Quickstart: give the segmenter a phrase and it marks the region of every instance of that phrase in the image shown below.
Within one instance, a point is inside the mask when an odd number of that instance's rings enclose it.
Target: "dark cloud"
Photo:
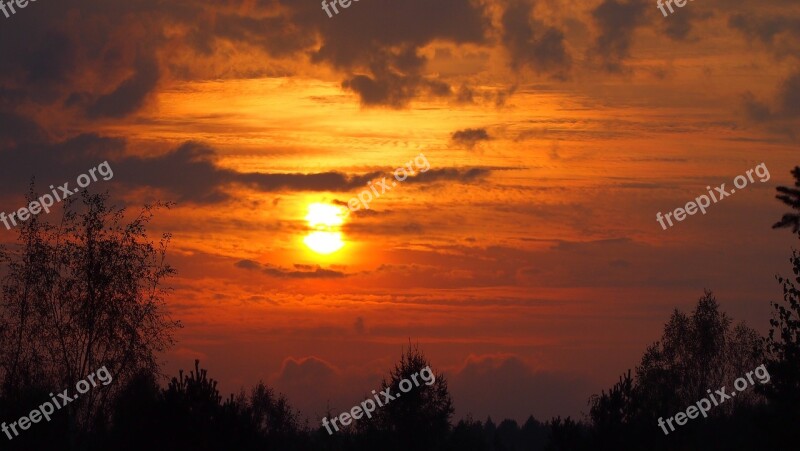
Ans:
[[[625,1],[611,0],[605,0],[591,13],[599,29],[600,33],[596,40],[594,48],[590,51],[593,56],[600,58],[604,69],[610,72],[620,72],[623,68],[623,61],[628,57],[633,34],[636,28],[643,24],[647,7],[651,4],[642,0],[629,0]]]
[[[242,269],[259,271],[270,276],[283,279],[324,279],[341,278],[348,277],[346,273],[322,268],[318,266],[294,264],[294,269],[286,269],[271,265],[266,265],[250,260],[242,260],[234,264],[235,266]]]
[[[158,64],[154,59],[146,58],[137,62],[135,68],[135,74],[120,84],[113,92],[101,96],[92,102],[87,108],[87,115],[92,118],[103,117],[121,118],[137,110],[142,106],[147,95],[155,88],[159,78],[159,71]]]
[[[451,87],[435,76],[425,74],[426,59],[418,50],[434,41],[461,44],[485,42],[490,23],[482,2],[470,0],[441,0],[434,2],[423,0],[376,0],[355,3],[330,19],[322,9],[319,2],[262,0],[252,5],[239,1],[209,9],[205,2],[188,2],[176,10],[175,16],[192,17],[191,31],[184,42],[201,54],[210,54],[220,40],[257,47],[274,57],[295,57],[306,53],[313,63],[325,63],[344,73],[342,86],[358,95],[363,105],[401,107],[417,96],[451,96]]]
[[[128,157],[117,163],[118,181],[133,186],[146,186],[165,190],[177,196],[177,201],[182,202],[211,203],[222,202],[230,197],[221,189],[235,177],[235,171],[219,168],[216,164],[216,155],[212,148],[194,142],[188,142],[173,150],[153,158]]]
[[[349,9],[330,19],[314,8],[314,22],[319,22],[317,29],[322,38],[322,45],[312,55],[312,61],[326,62],[350,74],[343,83],[343,87],[358,94],[362,104],[401,107],[417,95],[440,96],[450,96],[452,91],[448,83],[423,73],[428,59],[419,54],[419,49],[435,41],[460,44],[485,42],[485,35],[490,25],[482,4],[476,1],[454,0],[441,0],[434,2],[423,0],[410,0],[399,2],[388,0],[376,0],[352,5]]]
[[[248,14],[218,14],[208,23],[208,29],[204,32],[208,36],[213,36],[217,38],[254,45],[266,51],[270,56],[279,57],[293,56],[310,48],[316,43],[314,29],[300,29],[303,25],[302,21],[295,25],[292,20],[292,15],[266,17],[258,18]],[[208,50],[213,48],[212,44],[201,38],[198,32],[198,38],[194,41],[199,44],[201,50]],[[310,2],[291,2],[295,5],[288,6],[288,8],[299,7],[303,10],[306,9],[298,4]]]
[[[124,148],[125,140],[116,138],[106,138],[91,134],[84,134],[64,141],[51,144],[46,142],[46,137],[40,134],[40,130],[34,122],[19,117],[11,116],[15,118],[15,122],[32,134],[21,138],[17,136],[17,145],[6,148],[0,147],[0,157],[5,161],[13,161],[13,164],[0,165],[0,192],[24,194],[32,178],[36,177],[36,185],[41,192],[48,185],[59,185],[68,181],[74,187],[76,177],[108,159],[111,169],[116,170],[114,158],[119,156]],[[10,134],[13,140],[15,135],[22,135],[21,131],[2,134]]]
[[[492,173],[491,169],[485,168],[470,168],[466,169],[454,168],[444,168],[442,169],[432,169],[408,179],[404,183],[431,183],[439,181],[450,181],[466,183],[467,182],[473,182],[487,177]]]
[[[0,149],[6,148],[10,148],[24,144],[36,143],[45,138],[45,133],[37,123],[25,117],[13,113],[0,111],[0,124],[3,124],[0,128]]]
[[[338,172],[330,172],[306,174],[298,173],[244,173],[218,167],[216,163],[216,153],[212,148],[196,142],[188,142],[174,150],[153,158],[129,157],[119,163],[121,180],[134,185],[143,185],[167,189],[179,196],[179,200],[203,203],[221,202],[229,198],[225,191],[226,187],[238,185],[263,192],[296,191],[346,191],[363,187],[366,183],[382,174],[380,171],[359,175],[349,175]]]
[[[57,82],[59,76],[72,70],[76,67],[76,60],[77,52],[71,37],[64,33],[56,31],[49,31],[42,36],[34,39],[28,55],[18,55],[23,58],[18,61],[21,65],[25,72],[27,82],[31,83],[44,82],[48,83]]]
[[[334,366],[327,362],[316,357],[312,356],[300,359],[288,358],[284,361],[278,377],[279,381],[284,382],[314,384],[318,384],[324,382],[329,381],[336,376],[338,372]]]
[[[349,175],[338,172],[326,172],[322,173],[303,174],[299,173],[281,174],[246,173],[237,173],[233,175],[231,181],[241,183],[258,190],[267,192],[280,191],[347,191],[362,187],[369,181],[378,177],[382,172],[376,172],[360,175]]]
[[[679,14],[671,14],[668,20],[663,21],[665,33],[674,40],[679,41],[683,41],[688,40],[697,22],[708,19],[712,17],[711,13],[707,13],[701,12],[701,9],[697,7],[691,8],[682,8]]]
[[[769,120],[773,117],[773,113],[768,105],[760,101],[751,93],[749,92],[742,95],[742,102],[747,116],[750,119],[757,122],[764,122]]]
[[[692,22],[689,14],[678,14],[676,18],[667,22],[665,25],[665,33],[674,40],[683,40],[688,37],[692,29]]]
[[[800,72],[796,72],[782,82],[779,91],[777,103],[777,109],[779,117],[795,120],[800,118]]]
[[[409,0],[402,2],[391,0],[375,0],[357,4],[330,20],[320,11],[318,1],[310,7],[313,18],[308,22],[316,24],[323,39],[322,45],[314,55],[316,60],[330,61],[335,67],[344,68],[360,65],[365,66],[375,61],[375,54],[391,48],[398,48],[396,63],[401,67],[408,69],[418,65],[419,61],[408,60],[413,51],[436,40],[452,42],[458,44],[485,42],[485,33],[490,25],[482,3],[468,0],[441,0],[434,3],[424,0]],[[305,10],[304,6],[294,6],[295,2],[290,2],[293,8]]]
[[[235,266],[241,269],[252,270],[261,270],[263,266],[259,263],[255,262],[251,260],[242,260],[236,263],[235,262]]]
[[[220,203],[231,199],[230,190],[239,187],[267,193],[294,191],[320,191],[345,192],[361,189],[369,182],[391,174],[390,170],[377,170],[360,174],[350,174],[333,171],[317,173],[269,173],[241,172],[221,167],[217,163],[217,153],[213,148],[197,142],[187,142],[174,149],[153,157],[126,156],[126,140],[119,138],[109,138],[93,134],[85,134],[56,143],[46,143],[47,138],[35,122],[20,116],[0,111],[0,117],[15,127],[4,127],[0,132],[4,144],[0,146],[0,156],[15,163],[0,166],[0,188],[6,192],[24,192],[33,176],[42,187],[71,180],[107,159],[114,172],[113,182],[128,187],[148,187],[165,191],[174,201],[202,204]],[[408,178],[405,183],[433,183],[441,181],[470,182],[489,175],[492,170],[483,168],[442,168],[429,170]]]
[[[767,17],[738,13],[732,15],[729,19],[729,25],[733,28],[738,30],[751,37],[756,38],[763,42],[768,44],[773,43],[778,35],[785,32],[790,32],[795,34],[800,33],[800,18],[788,16],[773,16]]]
[[[760,42],[764,45],[779,58],[790,56],[797,57],[800,51],[800,17],[791,14],[773,15],[768,15],[737,13],[730,16],[728,26],[739,31],[748,39]]]
[[[477,129],[467,128],[469,129],[459,130],[452,134],[452,138],[455,142],[472,148],[477,142],[490,140],[491,138],[485,128],[475,128]]]
[[[306,191],[321,191],[344,192],[363,188],[370,181],[381,178],[387,172],[375,171],[363,174],[347,174],[335,171],[309,174],[297,173],[244,173],[218,167],[215,162],[216,154],[213,149],[199,143],[189,142],[172,151],[153,158],[130,157],[118,162],[120,180],[136,186],[142,185],[166,189],[178,195],[180,201],[207,203],[221,202],[230,198],[224,189],[237,185],[261,192]],[[433,169],[410,178],[404,183],[431,183],[444,180],[470,182],[488,175],[492,171],[481,168],[459,169],[455,168]]]
[[[792,126],[800,117],[800,72],[796,72],[791,75],[779,85],[778,92],[772,105],[759,100],[750,92],[743,94],[743,105],[748,118],[756,122],[764,122],[781,125],[780,129],[784,131],[788,131],[792,129],[796,129],[796,125]]]
[[[385,105],[397,108],[403,107],[412,99],[416,97],[422,92],[426,92],[432,96],[442,97],[450,95],[450,86],[444,83],[425,79],[417,75],[405,76],[389,72],[380,71],[373,77],[364,75],[357,75],[342,83],[342,87],[358,94],[362,105],[369,106]]]
[[[461,103],[474,103],[475,91],[471,88],[463,83],[459,88],[456,94],[456,102]]]
[[[571,58],[566,49],[563,32],[532,17],[534,1],[510,0],[502,16],[503,34],[503,42],[510,55],[512,68],[518,69],[525,65],[538,73],[549,73],[559,78],[565,78],[571,64]]]
[[[341,74],[342,87],[356,94],[363,105],[401,108],[417,97],[451,97],[463,103],[472,100],[469,90],[454,90],[447,79],[427,70],[428,59],[421,50],[432,43],[459,45],[491,45],[490,2],[475,0],[405,0],[376,0],[360,2],[329,19],[317,2],[276,0],[209,2],[192,0],[162,4],[147,0],[73,0],[26,11],[5,22],[0,32],[0,41],[17,43],[0,49],[0,100],[22,99],[42,103],[80,108],[90,118],[118,118],[134,114],[146,101],[162,80],[270,76],[292,73],[274,60],[286,59],[288,68],[307,57],[312,63],[329,65]],[[506,41],[519,64],[530,64],[538,71],[554,71],[568,63],[561,32],[549,26],[524,39],[525,29],[508,32]],[[234,55],[252,54],[254,63],[246,68],[218,62]],[[218,61],[198,63],[199,57]],[[538,23],[526,24],[530,32]]]
[[[15,15],[0,26],[0,41],[16,43],[0,49],[0,100],[7,99],[56,106],[64,102],[87,109],[90,117],[120,117],[132,113],[142,105],[145,98],[155,89],[159,74],[157,51],[164,42],[163,27],[166,21],[161,14],[161,8],[146,0],[79,0],[72,2],[57,2],[44,6],[39,4]]]

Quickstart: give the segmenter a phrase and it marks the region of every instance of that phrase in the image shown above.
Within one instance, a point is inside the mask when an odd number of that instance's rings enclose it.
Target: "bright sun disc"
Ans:
[[[337,232],[332,232],[314,231],[304,238],[304,243],[312,250],[320,254],[329,254],[342,248],[344,245],[342,238],[341,233]]]
[[[305,218],[308,222],[310,227],[314,228],[321,225],[323,226],[332,227],[342,225],[344,221],[344,209],[334,205],[318,203],[309,204],[309,213]]]
[[[311,230],[307,236],[303,240],[307,247],[319,254],[329,254],[337,251],[343,247],[345,243],[342,238],[342,234],[339,230],[344,221],[346,216],[344,208],[335,205],[320,203],[313,203],[308,206],[308,213],[305,218]]]

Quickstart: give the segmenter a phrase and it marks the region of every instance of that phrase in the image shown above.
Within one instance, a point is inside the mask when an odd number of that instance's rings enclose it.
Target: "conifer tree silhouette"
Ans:
[[[783,228],[790,227],[794,233],[800,233],[800,166],[796,166],[791,172],[795,178],[795,183],[794,187],[787,187],[781,186],[776,189],[779,193],[775,196],[785,204],[796,211],[793,213],[785,213],[781,220],[774,224],[772,228]]]

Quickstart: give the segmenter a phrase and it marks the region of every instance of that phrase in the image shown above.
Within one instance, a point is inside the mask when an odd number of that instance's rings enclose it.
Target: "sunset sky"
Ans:
[[[715,291],[723,310],[765,334],[772,302],[782,295],[773,275],[788,272],[792,233],[770,230],[786,209],[774,199],[775,187],[792,183],[789,172],[797,164],[800,115],[800,4],[795,0],[696,0],[664,18],[653,0],[359,0],[330,19],[317,0],[74,0],[41,0],[0,21],[0,211],[21,208],[32,176],[40,187],[63,184],[107,159],[115,176],[90,187],[133,209],[153,200],[176,201],[176,208],[158,213],[151,232],[174,234],[169,255],[178,272],[168,304],[174,318],[183,321],[176,346],[163,356],[167,375],[191,367],[197,357],[226,394],[264,379],[315,424],[327,409],[346,410],[378,386],[410,341],[419,344],[437,371],[446,374],[458,417],[539,418],[586,413],[588,397],[613,384],[621,373],[637,364],[647,345],[658,339],[673,308],[690,309],[706,288]],[[343,247],[326,255],[316,252],[303,241],[314,229],[307,219],[311,204],[341,206],[377,181],[422,155],[430,165],[325,231],[342,234]],[[762,163],[769,169],[770,180],[756,182],[665,231],[655,215],[671,211]],[[0,242],[14,241],[15,234],[0,226]]]

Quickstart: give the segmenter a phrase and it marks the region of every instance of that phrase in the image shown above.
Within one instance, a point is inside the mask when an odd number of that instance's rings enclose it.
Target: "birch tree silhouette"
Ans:
[[[66,407],[71,432],[91,429],[92,416],[106,409],[116,393],[136,374],[158,372],[157,353],[172,345],[172,333],[181,323],[171,320],[165,309],[163,280],[175,272],[164,260],[170,236],[165,233],[157,244],[148,239],[146,228],[158,207],[170,207],[166,203],[147,206],[129,222],[124,224],[125,210],[108,205],[108,194],[89,194],[85,189],[81,195],[65,200],[60,221],[53,225],[37,215],[18,225],[18,244],[0,250],[0,260],[4,265],[0,311],[0,393],[7,402],[19,394],[32,390],[52,390],[73,389],[76,382],[104,365],[112,373],[113,383],[108,386],[91,390]],[[27,200],[36,199],[32,188]]]

